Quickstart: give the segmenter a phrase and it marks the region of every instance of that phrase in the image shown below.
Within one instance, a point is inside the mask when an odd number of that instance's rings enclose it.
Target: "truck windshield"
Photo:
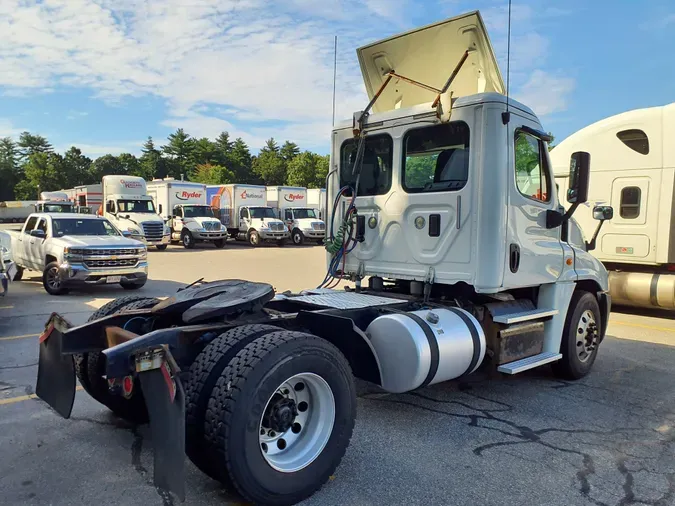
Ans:
[[[147,213],[155,213],[155,209],[152,200],[147,200],[135,199],[133,200],[118,200],[117,203],[119,212]]]
[[[184,214],[184,218],[205,217],[215,217],[212,208],[208,206],[183,206]]]
[[[293,215],[295,219],[305,219],[307,218],[316,219],[317,217],[314,210],[312,209],[294,209],[293,211]]]
[[[68,204],[44,204],[43,208],[45,208],[43,212],[52,213],[67,213],[72,212],[72,206]]]
[[[55,237],[61,237],[66,235],[71,236],[103,236],[107,235],[116,236],[120,235],[118,231],[106,220],[102,219],[95,219],[59,218],[52,221],[53,232]]]
[[[275,214],[272,208],[266,207],[251,207],[250,210],[251,218],[253,219],[272,218],[276,218]]]

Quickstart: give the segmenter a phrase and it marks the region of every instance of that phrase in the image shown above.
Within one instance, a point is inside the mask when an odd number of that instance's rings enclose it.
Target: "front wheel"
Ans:
[[[184,231],[181,236],[181,241],[185,249],[193,249],[195,246],[195,241],[192,235],[189,231]]]
[[[304,235],[300,230],[296,229],[292,232],[292,240],[295,245],[301,245],[303,244],[305,239]]]
[[[566,319],[561,342],[560,353],[564,356],[552,365],[555,374],[565,379],[574,380],[582,378],[590,372],[596,358],[600,341],[602,320],[598,302],[595,296],[591,293],[583,291],[576,291],[572,297]]]
[[[244,498],[254,503],[274,505],[294,504],[308,498],[326,482],[340,463],[352,435],[356,412],[355,388],[349,364],[339,350],[329,342],[312,335],[298,332],[280,331],[261,336],[244,347],[222,372],[212,393],[206,417],[206,437],[216,450],[226,474],[222,479],[234,485]]]
[[[167,244],[162,244],[160,245],[156,245],[157,250],[162,251],[166,250],[168,246]]]
[[[59,264],[56,262],[52,262],[48,264],[43,272],[43,288],[51,295],[62,295],[68,293],[68,289],[64,287],[63,282],[59,268]]]
[[[256,247],[259,246],[260,242],[260,237],[257,231],[253,230],[249,232],[248,237],[249,242],[252,247]]]

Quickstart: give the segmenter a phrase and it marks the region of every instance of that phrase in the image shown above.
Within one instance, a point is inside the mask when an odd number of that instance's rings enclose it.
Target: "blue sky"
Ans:
[[[168,134],[180,126],[193,136],[215,137],[222,129],[245,139],[255,153],[267,137],[295,141],[303,148],[327,153],[331,119],[333,36],[338,35],[337,118],[347,118],[367,102],[355,54],[355,47],[412,28],[476,9],[480,9],[505,77],[507,0],[462,1],[458,0],[137,0],[1,0],[0,5],[0,136],[17,137],[23,129],[46,136],[60,152],[75,144],[92,158],[106,153],[137,152],[149,134],[161,145]],[[675,3],[671,0],[652,0],[640,3],[630,0],[529,1],[513,2],[511,70],[511,94],[533,108],[558,141],[596,120],[631,109],[675,102]]]

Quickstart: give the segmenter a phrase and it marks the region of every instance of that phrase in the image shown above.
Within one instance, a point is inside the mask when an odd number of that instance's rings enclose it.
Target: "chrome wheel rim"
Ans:
[[[185,234],[184,237],[183,241],[185,245],[189,245],[191,241],[190,242],[190,238],[189,234]]]
[[[597,348],[598,342],[598,328],[595,316],[591,310],[585,310],[582,314],[578,322],[576,332],[576,351],[580,362],[587,362],[591,357]]]
[[[293,240],[295,244],[299,244],[301,241],[301,237],[299,232],[296,232],[293,236]]]
[[[59,273],[58,268],[52,266],[47,272],[47,284],[50,288],[54,290],[58,290],[61,286],[61,282]]]
[[[250,242],[254,245],[257,245],[258,243],[258,238],[257,234],[251,234],[250,238]]]
[[[324,379],[313,373],[299,373],[283,382],[269,399],[260,421],[259,434],[259,445],[262,455],[270,466],[278,471],[286,473],[297,472],[310,464],[321,454],[331,435],[335,419],[335,402],[332,390]]]

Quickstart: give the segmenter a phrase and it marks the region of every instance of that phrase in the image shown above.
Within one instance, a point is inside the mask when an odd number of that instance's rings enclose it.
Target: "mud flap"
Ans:
[[[47,326],[40,336],[38,372],[36,388],[36,395],[50,406],[59,414],[65,418],[69,418],[72,411],[76,388],[76,378],[74,364],[72,355],[62,355],[63,334],[72,326],[60,315],[53,313],[48,321]]]
[[[154,452],[154,472],[153,481],[155,486],[162,490],[174,493],[181,501],[185,501],[185,393],[177,373],[178,369],[168,350],[160,349],[136,357],[136,369],[138,373],[149,416]]]

